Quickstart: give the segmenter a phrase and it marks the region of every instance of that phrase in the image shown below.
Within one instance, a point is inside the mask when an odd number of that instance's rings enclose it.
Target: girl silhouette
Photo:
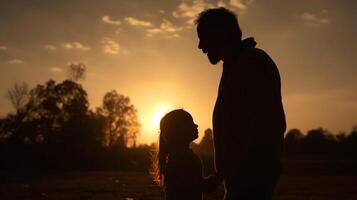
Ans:
[[[195,124],[191,115],[187,112],[179,108],[168,113],[160,120],[160,129],[159,148],[157,156],[154,162],[156,175],[154,176],[159,184],[164,187],[165,195],[166,200],[180,200],[184,199],[189,200],[201,200],[203,192],[208,192],[215,189],[221,183],[221,178],[215,175],[212,175],[207,178],[202,178],[202,166],[200,158],[191,150],[189,146],[192,141],[198,138],[198,125]]]

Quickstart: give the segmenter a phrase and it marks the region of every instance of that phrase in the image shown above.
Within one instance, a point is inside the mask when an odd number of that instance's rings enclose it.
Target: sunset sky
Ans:
[[[91,109],[100,106],[102,98],[105,93],[114,89],[120,93],[129,96],[132,102],[138,110],[139,119],[142,126],[141,131],[140,143],[157,141],[158,133],[157,121],[168,109],[183,108],[190,112],[198,125],[201,135],[205,129],[211,127],[211,119],[221,72],[221,63],[212,67],[205,55],[197,48],[198,42],[193,21],[199,12],[209,7],[224,6],[238,14],[239,21],[244,37],[255,37],[259,47],[267,51],[277,64],[281,73],[283,101],[287,118],[288,129],[298,128],[304,131],[314,128],[323,127],[333,132],[350,131],[353,125],[357,125],[357,35],[357,1],[349,0],[221,0],[158,0],[154,1],[142,0],[57,0],[0,0],[0,117],[13,111],[5,92],[16,82],[26,82],[32,87],[38,84],[43,84],[51,78],[59,82],[66,78],[65,70],[71,62],[84,62],[87,67],[87,77],[82,83],[88,93]]]

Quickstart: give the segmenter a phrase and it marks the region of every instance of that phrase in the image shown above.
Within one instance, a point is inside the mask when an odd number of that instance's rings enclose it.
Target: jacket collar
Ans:
[[[253,37],[249,37],[245,39],[235,42],[234,41],[230,48],[226,53],[223,59],[224,64],[225,63],[227,62],[229,63],[237,59],[238,56],[243,52],[249,48],[254,48],[256,45],[257,44]]]

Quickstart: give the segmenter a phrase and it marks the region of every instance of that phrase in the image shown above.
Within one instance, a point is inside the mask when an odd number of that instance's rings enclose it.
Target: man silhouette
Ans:
[[[217,171],[224,179],[226,191],[225,199],[244,199],[270,200],[281,171],[281,158],[283,143],[283,135],[286,129],[285,116],[281,99],[281,89],[279,72],[273,60],[262,50],[255,48],[256,43],[253,38],[242,40],[242,34],[235,14],[224,8],[215,8],[202,11],[196,20],[199,43],[198,48],[205,53],[212,64],[217,64],[221,59],[223,63],[223,70],[219,86],[218,93],[213,115],[213,129],[215,153],[215,166]]]

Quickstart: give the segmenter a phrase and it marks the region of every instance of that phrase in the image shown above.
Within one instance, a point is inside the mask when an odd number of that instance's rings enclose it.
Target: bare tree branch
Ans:
[[[21,111],[25,106],[28,101],[29,97],[29,93],[28,84],[24,82],[20,84],[19,85],[16,81],[13,88],[9,88],[7,92],[7,96],[15,109],[17,112],[21,112]]]
[[[73,63],[69,65],[68,76],[69,80],[76,82],[81,81],[79,80],[84,80],[85,78],[86,67],[85,64],[81,63]]]

